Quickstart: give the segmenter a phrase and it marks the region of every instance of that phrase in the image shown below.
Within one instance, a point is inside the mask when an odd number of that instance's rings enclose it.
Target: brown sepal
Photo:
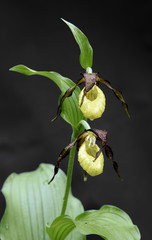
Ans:
[[[92,89],[92,87],[96,84],[97,74],[95,73],[90,73],[92,74],[86,73],[83,74],[85,82],[85,87],[82,98],[80,105],[80,108],[82,106],[84,99],[85,96],[88,91]]]
[[[85,88],[87,93],[90,89],[91,90],[92,87],[96,84],[97,74],[95,73],[87,74],[89,73],[85,73],[83,74],[85,81]]]
[[[93,129],[93,131],[97,136],[97,140],[100,140],[102,144],[102,148],[103,147],[106,145],[107,139],[107,133],[109,133],[105,130]]]

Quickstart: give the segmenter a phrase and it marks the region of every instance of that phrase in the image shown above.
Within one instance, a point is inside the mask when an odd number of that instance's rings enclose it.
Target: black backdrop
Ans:
[[[60,3],[48,5],[44,1],[27,4],[22,2],[19,4],[5,1],[1,3],[0,12],[0,139],[0,188],[6,179],[13,171],[19,173],[36,169],[41,162],[55,164],[59,153],[70,140],[71,127],[60,118],[55,123],[51,123],[51,118],[55,117],[60,91],[51,80],[39,76],[27,77],[7,70],[11,67],[18,64],[24,64],[34,69],[39,70],[55,71],[76,81],[80,78],[80,74],[83,70],[79,63],[79,49],[69,29],[60,19],[61,17],[71,22],[81,29],[87,36],[94,50],[94,61],[93,68],[94,72],[100,72],[100,76],[110,81],[114,87],[121,90],[128,104],[131,117],[130,121],[125,114],[121,105],[111,92],[103,86],[103,90],[107,97],[107,105],[106,110],[102,118],[90,123],[93,128],[108,129],[108,142],[114,152],[115,159],[119,164],[120,172],[126,181],[120,182],[112,168],[111,162],[105,158],[104,174],[93,178],[89,177],[87,182],[83,183],[82,171],[75,157],[75,162],[72,185],[73,194],[81,200],[84,205],[85,209],[97,209],[104,204],[111,204],[120,207],[130,215],[134,223],[138,225],[142,235],[142,239],[149,239],[151,231],[150,221],[152,212],[151,203],[151,172],[150,143],[151,117],[150,111],[152,102],[151,97],[151,81],[152,71],[151,67],[152,47],[151,14],[152,9],[149,3],[133,6],[128,5],[120,6],[104,4],[100,1],[100,5],[90,4],[79,5],[74,2],[60,5]],[[5,200],[0,193],[0,214],[2,217],[5,207]],[[60,166],[66,172],[68,158]],[[96,239],[90,235],[89,239]]]

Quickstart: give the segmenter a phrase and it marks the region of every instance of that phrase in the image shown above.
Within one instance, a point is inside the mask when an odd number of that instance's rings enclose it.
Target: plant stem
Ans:
[[[72,178],[73,168],[75,153],[75,147],[76,149],[75,145],[71,150],[70,152],[69,159],[68,170],[67,175],[67,179],[65,192],[63,200],[62,210],[61,211],[61,215],[64,215],[65,213],[68,201],[69,194],[71,185]],[[73,128],[73,133],[71,138],[71,142],[75,141],[75,139],[76,139],[78,135],[78,131],[77,130]],[[82,125],[83,125],[86,130],[90,129],[90,127],[88,123],[84,120],[82,120],[78,123]]]
[[[86,70],[86,73],[91,74],[92,72],[92,70],[89,66]]]
[[[86,130],[91,129],[90,125],[84,120],[82,120],[78,123],[82,125],[83,125]]]
[[[69,159],[68,170],[67,175],[67,179],[65,192],[63,202],[61,213],[61,215],[64,215],[65,213],[68,201],[69,194],[71,185],[72,178],[73,166],[75,154],[75,147],[76,149],[75,145],[71,150],[70,152]],[[71,138],[71,142],[72,142],[76,139],[77,135],[76,131],[73,128],[73,133]]]

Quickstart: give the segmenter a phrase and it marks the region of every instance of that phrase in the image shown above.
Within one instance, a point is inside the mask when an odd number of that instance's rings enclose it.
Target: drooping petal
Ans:
[[[108,88],[112,90],[117,98],[121,101],[125,111],[127,114],[130,119],[130,115],[128,110],[128,106],[123,97],[121,92],[116,89],[115,89],[111,86],[110,82],[99,77],[97,77],[97,82],[100,82],[107,86]]]
[[[62,160],[63,159],[69,154],[70,150],[74,147],[76,143],[84,139],[85,139],[88,134],[87,131],[85,131],[79,135],[76,140],[66,146],[60,153],[56,164],[54,168],[54,174],[50,181],[47,183],[49,184],[54,180],[55,176],[58,172],[60,164]]]
[[[60,103],[57,110],[57,116],[53,119],[52,120],[53,123],[60,115],[62,110],[62,106],[64,101],[66,98],[71,96],[77,85],[75,85],[73,86],[66,90],[66,91],[62,97],[60,101]]]
[[[57,112],[57,116],[53,119],[52,120],[53,123],[60,115],[62,111],[62,106],[66,98],[71,97],[77,86],[83,83],[84,81],[85,83],[85,80],[83,76],[79,81],[78,79],[78,82],[73,86],[72,86],[66,90],[62,97],[61,97],[59,106],[58,107]]]
[[[113,166],[114,169],[121,181],[123,181],[123,179],[120,175],[118,167],[118,163],[115,161],[114,161],[113,157],[113,153],[111,148],[109,147],[111,146],[106,145],[105,148],[105,152],[107,157],[111,160],[112,160]]]
[[[89,120],[93,120],[97,118],[100,118],[103,113],[105,109],[106,99],[105,101],[105,96],[101,89],[95,85],[94,84],[93,88],[84,95],[85,88],[84,87],[79,96],[79,105],[82,112],[85,117],[91,119]],[[84,98],[82,105],[81,104],[82,100],[83,96]]]
[[[49,184],[54,180],[55,176],[58,172],[60,164],[62,160],[63,159],[67,156],[72,148],[73,148],[77,141],[77,138],[75,141],[71,143],[62,150],[59,156],[56,164],[54,168],[54,174],[50,181],[47,183]]]
[[[78,160],[81,166],[88,174],[92,176],[96,176],[102,173],[103,171],[104,162],[104,158],[102,152],[100,154],[96,160],[95,160],[97,152],[100,150],[97,144],[96,144],[92,146],[88,141],[84,141],[80,147],[78,153]]]

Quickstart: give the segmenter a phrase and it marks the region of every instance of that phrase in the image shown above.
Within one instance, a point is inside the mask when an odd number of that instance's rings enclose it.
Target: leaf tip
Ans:
[[[62,21],[69,26],[71,23],[62,18],[61,19]]]
[[[62,18],[60,18],[61,20],[65,22],[66,21]]]
[[[15,67],[14,66],[10,68],[9,67],[9,71],[15,71]]]

